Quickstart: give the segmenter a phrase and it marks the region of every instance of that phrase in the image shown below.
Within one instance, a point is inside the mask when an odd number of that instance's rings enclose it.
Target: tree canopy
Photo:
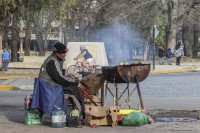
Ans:
[[[69,41],[98,41],[97,35],[103,35],[99,32],[105,31],[106,27],[110,31],[113,27],[117,28],[116,24],[127,25],[124,27],[131,29],[139,34],[139,36],[135,36],[146,41],[151,35],[151,30],[154,24],[158,26],[159,34],[156,40],[156,44],[163,44],[166,49],[169,48],[173,49],[178,40],[183,40],[185,47],[185,55],[196,59],[199,47],[199,30],[200,0],[122,0],[51,0],[0,0],[0,31],[4,32],[8,22],[13,22],[14,18],[18,27],[18,25],[22,19],[26,28],[25,46],[28,54],[30,48],[26,47],[30,42],[30,35],[32,31],[35,31],[37,42],[39,46],[40,55],[44,55],[45,45],[43,38],[52,26],[52,22],[56,22],[59,24],[60,28],[64,35],[65,43]],[[124,37],[130,35],[131,31],[126,31],[121,34],[116,32],[115,36],[122,37],[122,40],[126,40],[130,42],[130,37]],[[121,44],[119,45],[129,45],[125,47],[131,46],[131,43]],[[15,36],[19,36],[17,32]]]

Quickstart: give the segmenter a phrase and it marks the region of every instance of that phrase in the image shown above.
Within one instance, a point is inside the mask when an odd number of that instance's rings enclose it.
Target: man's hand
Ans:
[[[80,83],[81,82],[77,79],[75,79],[75,83],[77,87]]]
[[[81,89],[82,85],[79,81],[78,87],[80,87]]]
[[[69,75],[65,75],[68,77],[73,79],[77,79],[76,78],[73,74],[67,74]]]

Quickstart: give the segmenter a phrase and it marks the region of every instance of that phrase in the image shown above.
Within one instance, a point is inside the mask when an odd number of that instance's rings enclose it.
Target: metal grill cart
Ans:
[[[102,74],[105,81],[104,83],[104,87],[102,86],[103,89],[101,89],[101,105],[104,106],[105,104],[105,95],[108,91],[112,96],[113,98],[113,102],[114,106],[119,106],[122,108],[123,108],[125,104],[127,104],[129,109],[134,109],[133,105],[131,103],[133,91],[134,92],[136,91],[138,95],[138,101],[139,109],[144,109],[144,106],[140,89],[139,83],[146,79],[146,78],[149,74],[150,70],[150,64],[144,63],[138,62],[140,63],[133,63],[129,65],[110,66],[106,66],[102,67]],[[124,83],[126,87],[124,88],[119,88],[119,84],[122,84],[120,83]],[[108,87],[108,85],[109,83],[114,84],[114,89]],[[129,83],[134,83],[135,85],[135,87],[130,87]],[[122,101],[124,102],[120,105],[120,102]]]

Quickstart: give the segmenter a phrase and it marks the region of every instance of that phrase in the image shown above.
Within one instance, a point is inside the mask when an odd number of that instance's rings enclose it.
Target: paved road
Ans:
[[[200,102],[199,104],[200,96],[200,88],[199,90],[200,82],[199,83],[200,76],[200,72],[193,72],[191,73],[178,73],[162,75],[150,75],[143,81],[140,84],[141,91],[145,108],[150,109],[186,109],[193,110],[200,109]],[[132,102],[134,103],[137,99],[137,93],[133,93],[133,98]],[[118,85],[118,86],[122,91],[125,87],[125,85]],[[108,94],[108,98],[107,98],[109,102],[114,101],[111,99],[111,95]],[[131,84],[129,89],[131,89],[135,88],[135,84]],[[109,84],[109,88],[113,88],[113,85]],[[109,104],[108,101],[107,104]]]
[[[200,76],[200,72],[194,72],[192,73],[180,73],[176,74],[156,75],[149,75],[144,81],[140,83],[140,86],[144,102],[145,108],[150,109],[200,109],[200,104],[198,101],[200,98],[200,88],[199,90],[200,82],[199,83]],[[32,90],[28,91],[4,91],[0,92],[0,101],[1,99],[0,105],[22,105],[25,94],[32,94]],[[109,102],[105,102],[109,105],[112,104],[112,99],[108,92],[107,101]],[[125,89],[125,84],[119,84],[118,86],[122,92],[124,87]],[[135,84],[130,84],[130,89],[131,89],[135,88]],[[109,88],[113,88],[113,84],[109,84]],[[137,97],[135,92],[134,91],[133,96],[133,97]],[[135,100],[134,98],[132,102],[136,101]]]
[[[191,72],[189,73],[178,73],[162,75],[149,75],[141,84],[142,91],[144,96],[152,96],[171,97],[169,96],[177,97],[182,96],[180,97],[186,96],[191,97],[189,96],[195,97],[199,97],[200,95],[200,88],[199,90],[200,82],[200,72]]]
[[[200,90],[199,88],[200,84],[199,79],[200,81],[200,73],[198,72],[195,72],[191,73],[182,73],[176,74],[178,73],[163,75],[149,75],[149,77],[141,83],[141,90],[144,98],[144,102],[148,109],[149,108],[154,108],[159,109],[157,108],[170,109],[200,109],[200,101],[199,103],[200,97]],[[161,100],[156,100],[159,99]]]
[[[108,126],[104,126],[100,127],[94,129],[89,127],[85,127],[81,129],[70,128],[56,129],[51,128],[47,117],[46,121],[46,125],[42,126],[28,126],[24,125],[24,115],[23,102],[25,94],[29,94],[33,91],[5,91],[0,93],[0,133],[19,133],[23,132],[30,133],[47,133],[45,132],[52,133],[56,132],[59,133],[68,132],[72,133],[79,132],[83,131],[88,133],[92,132],[112,132],[119,133],[124,132],[131,133],[133,132],[142,133],[146,132],[151,133],[183,133],[181,132],[199,133],[200,131],[199,121],[187,122],[173,122],[169,123],[165,122],[158,122],[140,127],[123,127],[119,126],[115,128],[112,128]],[[199,86],[200,84],[199,79],[200,72],[197,73],[183,73],[179,74],[157,75],[149,75],[147,79],[140,83],[140,85],[143,97],[145,108],[150,109],[193,109],[200,110],[200,97],[198,96],[199,92]],[[134,88],[135,84],[132,84],[131,87]],[[108,99],[109,101],[111,102],[113,101]]]

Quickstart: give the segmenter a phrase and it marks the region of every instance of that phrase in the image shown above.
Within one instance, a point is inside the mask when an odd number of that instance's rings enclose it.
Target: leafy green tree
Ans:
[[[11,46],[11,61],[16,61],[17,59],[17,49],[18,33],[18,25],[17,25],[19,22],[19,14],[21,14],[22,1],[20,0],[1,0],[0,3],[0,31],[1,35],[0,37],[1,39],[4,32],[4,28],[6,24],[4,24],[10,22],[11,24],[11,39],[12,37]],[[2,41],[0,38],[0,43],[0,47],[2,47]]]
[[[58,26],[59,24],[59,22],[64,19],[68,19],[68,17],[67,10],[76,3],[76,0],[67,0],[69,1],[63,0],[47,0],[42,2],[45,2],[40,5],[43,5],[42,8],[41,12],[40,12],[36,14],[35,13],[35,17],[33,21],[34,26],[34,30],[36,37],[37,42],[39,50],[39,56],[43,56],[45,55],[45,51],[46,49],[44,44],[45,44],[43,40],[43,36],[45,36],[45,34],[52,26],[52,21],[57,22]]]

